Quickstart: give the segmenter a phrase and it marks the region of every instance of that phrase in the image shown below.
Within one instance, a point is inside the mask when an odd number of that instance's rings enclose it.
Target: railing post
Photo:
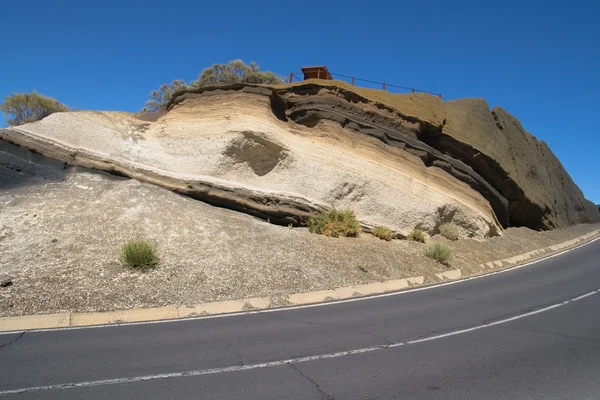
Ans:
[[[352,76],[352,86],[356,85],[355,84],[355,78],[356,77]]]
[[[384,81],[383,85],[383,89],[385,92],[386,88],[386,84]]]
[[[290,85],[293,81],[293,79],[294,73],[292,72],[290,72],[289,79],[289,80]]]

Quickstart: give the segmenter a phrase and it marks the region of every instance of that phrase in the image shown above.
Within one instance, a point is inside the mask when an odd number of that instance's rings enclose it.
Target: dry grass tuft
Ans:
[[[425,255],[430,258],[442,264],[447,265],[452,258],[452,249],[448,246],[441,243],[431,243],[427,245],[425,251]]]
[[[332,210],[328,212],[316,214],[315,216],[309,218],[308,225],[310,232],[332,237],[358,237],[361,231],[362,231],[361,226],[352,210]]]
[[[407,240],[410,240],[418,242],[425,243],[425,237],[424,233],[421,229],[415,228],[410,232],[410,233],[407,238]]]
[[[451,223],[445,223],[439,226],[438,230],[439,230],[440,235],[441,235],[447,239],[455,241],[456,240],[458,240],[460,234],[459,233],[459,229],[457,225],[453,223],[449,222]]]
[[[132,268],[144,270],[152,268],[158,263],[155,246],[150,242],[143,240],[130,240],[123,244],[121,251],[121,262],[126,266]]]
[[[377,237],[383,240],[390,241],[392,238],[392,232],[390,228],[383,226],[378,226],[373,230],[372,234]]]

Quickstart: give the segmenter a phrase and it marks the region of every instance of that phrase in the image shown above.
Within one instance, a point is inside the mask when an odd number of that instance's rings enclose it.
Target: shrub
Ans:
[[[425,237],[424,233],[421,229],[415,228],[410,232],[410,233],[406,239],[418,242],[425,243]]]
[[[360,224],[357,220],[353,211],[349,210],[332,210],[325,213],[319,213],[309,218],[308,223],[309,231],[312,233],[322,234],[326,236],[337,237],[357,237],[360,233],[362,229]]]
[[[124,265],[131,268],[148,269],[154,267],[157,263],[156,247],[148,241],[142,240],[130,240],[123,244],[121,251],[121,260]]]
[[[159,90],[152,90],[152,91],[146,104],[142,111],[146,111],[155,112],[160,110],[164,110],[169,102],[172,96],[175,92],[189,88],[188,84],[182,80],[175,80],[169,84],[164,84],[160,86]]]
[[[431,243],[426,246],[425,253],[426,256],[443,264],[448,264],[452,257],[452,252],[451,248],[441,243]]]
[[[382,226],[377,226],[373,231],[373,235],[383,240],[390,241],[392,238],[392,231],[388,227]]]
[[[447,239],[452,240],[458,240],[459,236],[459,229],[457,225],[453,223],[445,223],[441,225],[440,225],[438,229],[440,234]]]
[[[210,85],[241,83],[268,84],[283,84],[284,80],[271,71],[260,71],[260,68],[254,61],[247,65],[241,60],[233,60],[226,64],[216,64],[203,70],[196,81],[192,81],[189,85],[183,80],[175,80],[169,84],[164,84],[157,90],[153,90],[150,94],[149,99],[142,111],[148,111],[153,112],[164,110],[175,92],[192,88],[198,88]]]
[[[33,122],[40,120],[56,112],[63,112],[68,111],[68,108],[55,99],[41,95],[35,91],[31,93],[14,93],[4,98],[4,103],[0,104],[0,110],[6,115],[7,123],[11,126],[15,126]]]
[[[285,82],[271,71],[260,71],[260,67],[254,62],[251,62],[247,65],[240,59],[231,61],[227,64],[216,64],[203,70],[196,81],[191,82],[191,86],[196,88],[209,85],[223,84],[242,83],[267,84],[281,84]]]

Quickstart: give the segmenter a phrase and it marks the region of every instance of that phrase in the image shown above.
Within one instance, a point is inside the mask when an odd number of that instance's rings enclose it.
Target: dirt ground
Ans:
[[[543,248],[569,240],[596,230],[600,229],[600,224],[582,224],[562,229],[550,231],[536,231],[526,228],[510,228],[505,231],[505,235],[501,237],[495,237],[479,242],[469,239],[463,239],[453,242],[447,240],[436,235],[433,239],[445,242],[452,247],[455,255],[452,264],[452,268],[460,268],[464,276],[483,273],[479,265],[488,262],[507,258],[534,250]]]
[[[509,229],[503,237],[497,237],[481,242],[467,239],[449,243],[456,254],[449,268],[424,257],[424,244],[398,240],[386,242],[364,233],[359,239],[347,238],[336,239],[310,234],[307,229],[276,226],[240,213],[208,205],[149,184],[88,171],[76,170],[62,179],[0,190],[0,277],[7,275],[12,278],[12,286],[0,287],[0,316],[73,311],[99,311],[196,303],[256,296],[280,295],[422,275],[428,276],[447,269],[466,268],[564,241],[600,228],[600,224],[575,226],[564,230],[537,232],[525,228]],[[132,271],[121,266],[118,259],[121,243],[130,238],[146,238],[157,244],[160,260],[158,267],[150,272]],[[432,240],[446,240],[435,236]]]

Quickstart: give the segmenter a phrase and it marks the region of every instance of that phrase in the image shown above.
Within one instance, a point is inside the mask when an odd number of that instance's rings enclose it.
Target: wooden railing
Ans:
[[[357,82],[361,82],[368,83],[374,85],[380,86],[382,90],[387,91],[391,91],[388,89],[397,89],[394,91],[401,91],[415,93],[425,93],[437,96],[443,98],[441,93],[435,93],[423,90],[392,84],[385,82],[380,82],[354,77],[356,76],[351,76],[333,73],[329,74],[336,79],[349,82],[353,86],[357,86]],[[296,72],[290,72],[289,79],[289,83],[297,82],[304,80],[303,74]]]

